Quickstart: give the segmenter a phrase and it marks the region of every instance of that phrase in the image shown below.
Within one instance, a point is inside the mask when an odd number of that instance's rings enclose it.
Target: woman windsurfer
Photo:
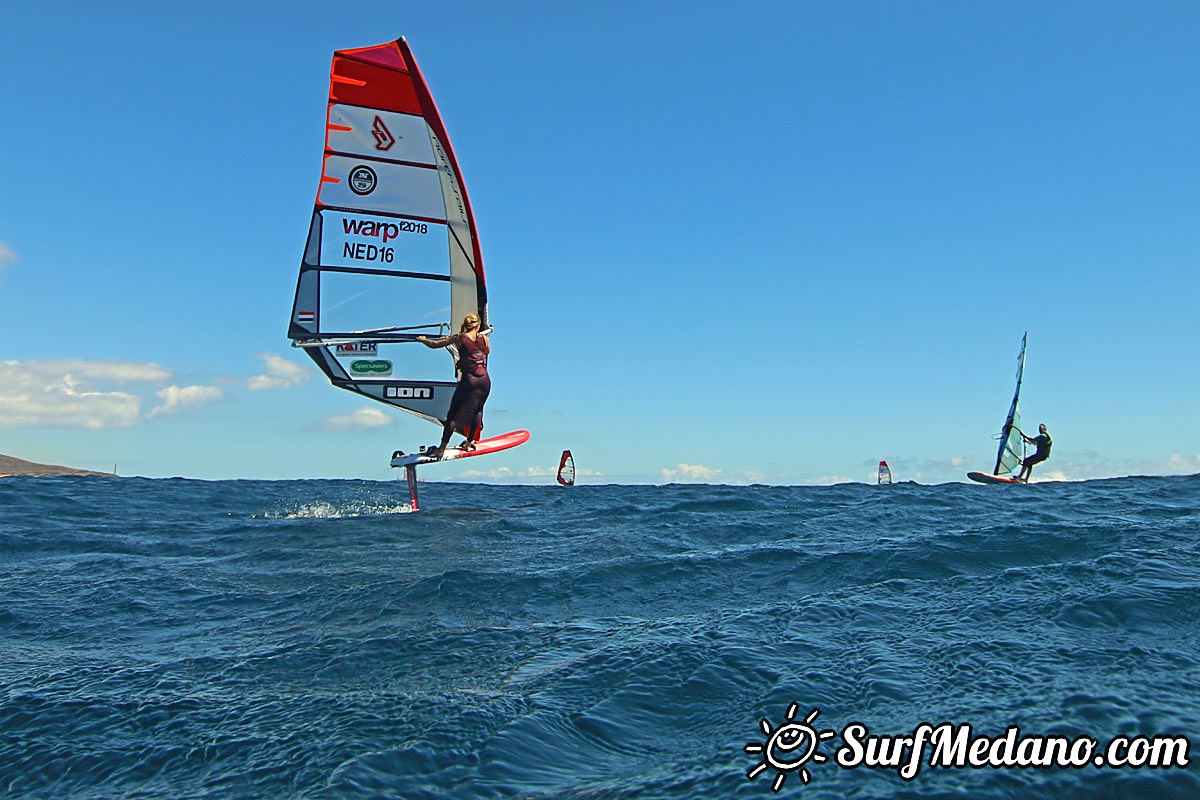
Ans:
[[[425,452],[431,457],[440,458],[455,430],[466,437],[460,448],[466,450],[474,450],[483,426],[482,411],[491,389],[491,381],[487,369],[487,363],[490,347],[487,335],[480,331],[480,316],[473,312],[465,316],[459,333],[439,339],[431,339],[419,335],[416,340],[431,348],[442,348],[453,345],[458,351],[457,365],[460,375],[447,415],[440,445]]]

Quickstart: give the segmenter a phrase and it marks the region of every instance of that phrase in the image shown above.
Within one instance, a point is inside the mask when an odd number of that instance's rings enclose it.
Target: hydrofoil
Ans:
[[[416,476],[416,466],[460,459],[489,454],[513,448],[527,442],[531,434],[525,430],[517,430],[476,442],[474,448],[469,450],[456,446],[447,446],[439,458],[430,454],[431,448],[422,448],[418,453],[406,453],[398,450],[394,452],[390,463],[393,468],[404,467],[410,491],[411,504],[413,511],[419,510],[419,505]]]

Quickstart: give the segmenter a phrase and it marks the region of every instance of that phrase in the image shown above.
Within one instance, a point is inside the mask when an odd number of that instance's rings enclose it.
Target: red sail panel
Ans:
[[[410,74],[388,67],[363,62],[337,53],[334,57],[331,70],[330,102],[363,106],[404,113],[421,114],[421,106]]]

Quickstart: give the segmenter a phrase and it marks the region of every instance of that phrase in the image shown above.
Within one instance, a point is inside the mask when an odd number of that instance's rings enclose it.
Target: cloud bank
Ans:
[[[392,424],[392,418],[378,408],[370,407],[365,407],[347,414],[331,416],[323,421],[318,425],[319,429],[334,431],[344,431],[367,430],[381,428]]]
[[[152,418],[211,403],[224,398],[224,391],[214,386],[180,386],[169,384],[176,377],[173,371],[158,364],[126,361],[88,361],[80,359],[46,359],[42,360],[0,362],[0,428],[34,428],[103,429],[132,427]],[[142,411],[155,395],[161,402],[147,414]]]
[[[148,414],[148,418],[175,413],[182,409],[208,404],[223,399],[224,393],[219,387],[196,385],[181,387],[172,385],[159,390],[156,394],[163,401],[162,405],[155,408]]]
[[[700,465],[681,464],[674,469],[663,468],[660,473],[664,482],[673,483],[708,483],[733,484],[737,485],[763,482],[766,477],[765,473],[754,471],[737,471],[729,472]]]
[[[132,427],[141,420],[142,397],[115,387],[131,384],[157,384],[169,379],[173,373],[160,365],[120,361],[88,361],[61,359],[23,362],[13,361],[0,362],[0,428],[40,427],[96,429]]]
[[[10,264],[18,260],[16,252],[4,242],[0,240],[0,270],[2,270]]]
[[[259,353],[258,357],[265,362],[265,372],[248,378],[243,384],[245,388],[251,391],[256,391],[293,388],[307,383],[312,378],[312,372],[305,367],[271,353]]]

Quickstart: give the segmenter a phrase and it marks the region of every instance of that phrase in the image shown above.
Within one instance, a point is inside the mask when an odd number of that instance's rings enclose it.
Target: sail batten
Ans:
[[[476,228],[459,166],[434,100],[405,40],[335,52],[331,63],[323,159],[309,233],[302,258],[288,335],[337,386],[440,424],[445,420],[456,381],[452,350],[437,352],[410,347],[418,334],[406,331],[452,332],[469,312],[478,313],[484,330],[488,328],[486,285]]]

